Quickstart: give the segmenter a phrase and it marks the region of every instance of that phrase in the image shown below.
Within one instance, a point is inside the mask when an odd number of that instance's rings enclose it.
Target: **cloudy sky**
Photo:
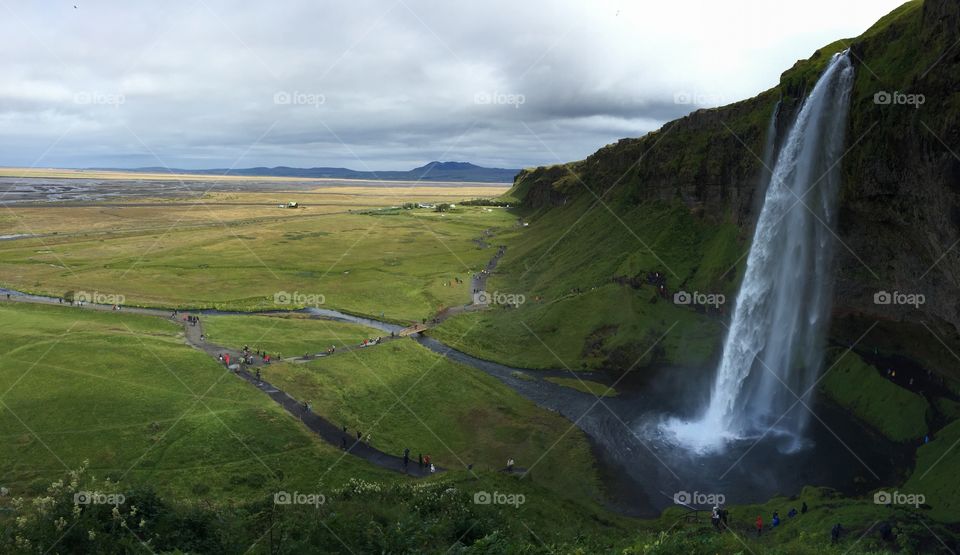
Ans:
[[[649,1],[645,0],[360,0],[192,1],[0,0],[0,166],[119,167],[162,166],[185,168],[272,166],[341,166],[362,170],[407,169],[435,159],[470,161],[485,166],[520,167],[578,159],[619,138],[640,135],[698,107],[720,105],[752,96],[776,83],[782,71],[834,39],[856,36],[902,0],[724,0]]]

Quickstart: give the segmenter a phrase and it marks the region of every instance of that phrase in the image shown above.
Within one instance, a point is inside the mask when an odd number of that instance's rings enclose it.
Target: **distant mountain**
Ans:
[[[210,175],[228,175],[258,177],[282,177],[350,179],[399,181],[452,181],[512,184],[515,176],[519,173],[519,169],[488,168],[465,162],[448,162],[432,161],[420,167],[405,171],[360,171],[343,168],[328,167],[298,168],[279,166],[270,168],[262,167],[235,169],[214,169],[192,170],[174,168],[150,167],[127,169],[121,170],[152,173],[176,173]],[[89,168],[101,170],[120,170],[119,168]]]

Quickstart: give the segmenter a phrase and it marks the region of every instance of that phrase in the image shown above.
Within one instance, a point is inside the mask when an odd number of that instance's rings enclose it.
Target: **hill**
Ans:
[[[392,171],[359,171],[345,168],[331,167],[294,168],[285,166],[267,167],[213,169],[183,169],[159,167],[147,167],[131,169],[105,168],[87,168],[97,170],[128,171],[148,173],[164,173],[210,175],[227,175],[257,177],[275,177],[318,178],[397,181],[422,181],[433,182],[442,181],[496,183],[511,183],[520,170],[516,169],[490,168],[483,167],[466,162],[446,162],[434,161],[410,170]]]

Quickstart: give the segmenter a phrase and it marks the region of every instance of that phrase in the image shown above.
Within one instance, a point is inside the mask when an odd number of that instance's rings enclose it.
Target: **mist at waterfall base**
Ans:
[[[723,348],[723,352],[706,410],[695,420],[670,419],[662,426],[668,438],[673,438],[677,444],[699,453],[721,450],[730,442],[768,437],[778,442],[781,451],[788,452],[803,448],[806,443],[804,433],[810,418],[811,393],[821,369],[825,328],[829,320],[831,288],[831,264],[840,172],[853,72],[848,53],[835,54],[802,105],[775,158],[751,246],[746,267]]]

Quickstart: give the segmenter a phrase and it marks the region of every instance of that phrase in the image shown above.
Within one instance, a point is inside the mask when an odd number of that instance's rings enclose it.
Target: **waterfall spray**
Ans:
[[[753,437],[773,433],[799,440],[809,417],[809,398],[822,364],[822,339],[829,317],[832,275],[830,270],[840,175],[839,161],[842,156],[853,70],[847,51],[834,56],[801,107],[776,157],[756,228],[708,407],[699,422],[670,421],[665,428],[680,441],[698,451],[721,447],[726,439]]]

